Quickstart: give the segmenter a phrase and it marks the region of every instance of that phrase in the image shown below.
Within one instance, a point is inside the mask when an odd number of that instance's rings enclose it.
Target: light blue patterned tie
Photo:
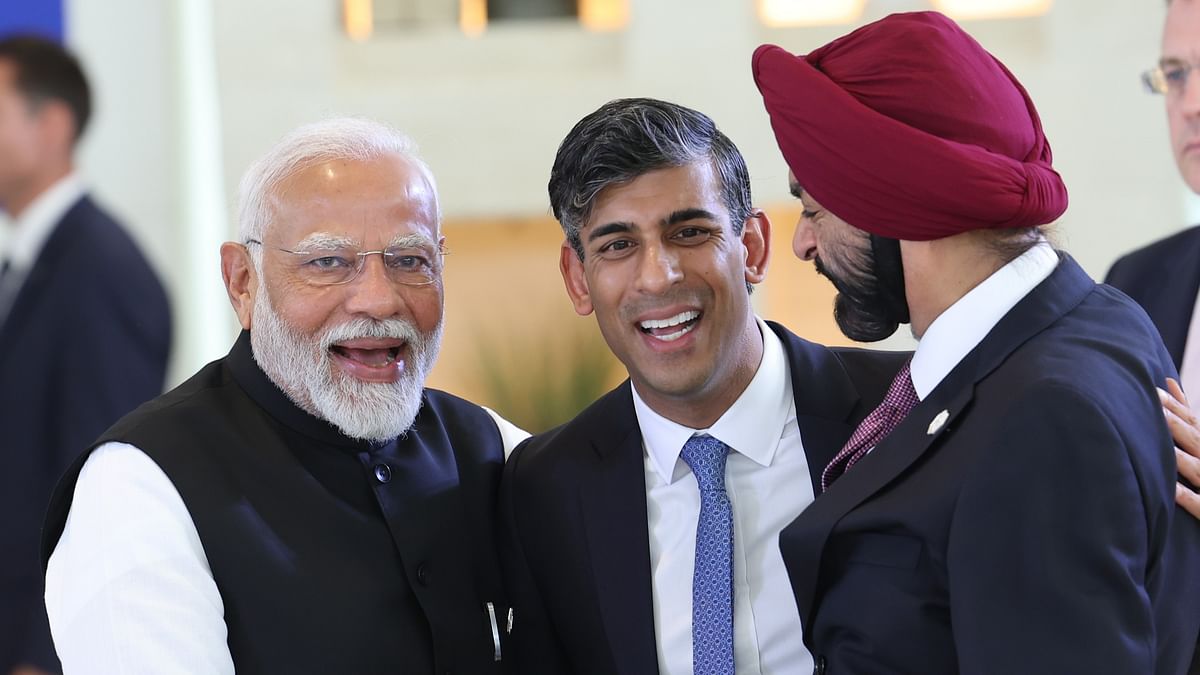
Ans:
[[[692,603],[693,666],[695,675],[734,675],[733,628],[733,521],[732,508],[725,486],[725,470],[729,447],[709,435],[690,437],[682,451],[682,457],[695,475],[700,490],[701,502],[697,530]]]

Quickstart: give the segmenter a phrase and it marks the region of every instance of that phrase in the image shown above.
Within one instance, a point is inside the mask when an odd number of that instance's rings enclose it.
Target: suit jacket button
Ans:
[[[826,671],[826,661],[825,657],[821,656],[817,656],[815,659],[813,674],[816,675],[825,675]]]
[[[382,484],[386,484],[389,483],[392,477],[392,472],[389,466],[385,463],[381,463],[374,466],[374,475],[377,481]]]
[[[418,565],[416,571],[416,575],[418,583],[423,586],[428,586],[428,577],[427,566],[424,562]]]

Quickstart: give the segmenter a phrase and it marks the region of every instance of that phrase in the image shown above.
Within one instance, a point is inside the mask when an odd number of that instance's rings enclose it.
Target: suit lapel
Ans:
[[[1061,260],[1057,269],[1008,313],[993,329],[909,415],[903,422],[868,455],[840,478],[785,530],[782,536],[794,562],[788,567],[797,571],[792,580],[806,633],[813,624],[821,558],[831,531],[844,516],[900,476],[934,446],[970,407],[976,384],[1000,365],[1012,352],[1077,306],[1094,287],[1094,283],[1068,255],[1060,254]]]
[[[658,673],[658,664],[655,637],[646,494],[642,440],[636,421],[629,381],[611,394],[599,417],[607,426],[592,439],[595,463],[590,467],[579,494],[590,559],[605,632],[618,673],[637,675]]]
[[[797,415],[797,421],[815,495],[820,495],[820,475],[824,468],[850,436],[854,429],[853,414],[860,401],[859,393],[837,357],[828,348],[802,340],[774,322],[768,322],[768,326],[775,332],[783,343],[788,360]]]
[[[1195,264],[1200,258],[1200,229],[1194,229],[1187,241],[1187,245],[1178,247],[1176,257],[1171,261],[1163,261],[1163,265],[1179,276],[1178,282],[1165,284],[1158,288],[1148,289],[1148,292],[1161,298],[1155,303],[1161,308],[1154,316],[1161,329],[1163,340],[1177,368],[1181,367],[1188,336],[1188,332],[1200,287],[1200,264]]]
[[[23,280],[15,296],[10,300],[6,317],[0,317],[0,353],[7,353],[8,343],[17,330],[27,323],[28,317],[35,307],[37,298],[45,296],[44,288],[54,277],[64,257],[67,248],[75,238],[75,233],[80,223],[80,219],[72,217],[87,199],[86,197],[69,210],[47,238],[36,259]]]

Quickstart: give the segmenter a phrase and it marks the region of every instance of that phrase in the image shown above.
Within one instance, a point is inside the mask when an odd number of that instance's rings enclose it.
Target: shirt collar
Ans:
[[[974,349],[1010,310],[1053,272],[1059,262],[1058,255],[1047,241],[1043,239],[1023,254],[998,270],[957,301],[936,318],[919,341],[911,363],[911,374],[915,391],[920,399],[925,399],[933,390],[970,351]]]
[[[64,215],[85,194],[82,182],[76,174],[71,173],[61,179],[39,195],[10,225],[12,229],[6,243],[6,256],[14,270],[27,270],[33,265],[46,241]]]
[[[708,429],[695,429],[678,424],[656,413],[639,395],[636,386],[632,387],[634,406],[645,449],[656,472],[667,485],[674,481],[676,468],[684,443],[694,435],[706,434],[718,439],[734,450],[762,466],[769,466],[777,450],[783,427],[795,417],[793,392],[789,366],[782,342],[761,318],[756,318],[763,342],[763,355],[757,370],[750,383],[729,409]]]

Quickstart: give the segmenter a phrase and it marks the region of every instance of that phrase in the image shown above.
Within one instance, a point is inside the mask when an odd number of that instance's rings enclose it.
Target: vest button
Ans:
[[[393,475],[390,468],[387,464],[381,463],[374,466],[374,476],[379,483],[384,484],[389,483]]]
[[[416,575],[418,583],[423,586],[428,586],[428,575],[426,563],[420,563],[416,570]]]
[[[816,675],[825,675],[826,671],[826,660],[824,656],[818,655],[815,660],[813,673]]]

